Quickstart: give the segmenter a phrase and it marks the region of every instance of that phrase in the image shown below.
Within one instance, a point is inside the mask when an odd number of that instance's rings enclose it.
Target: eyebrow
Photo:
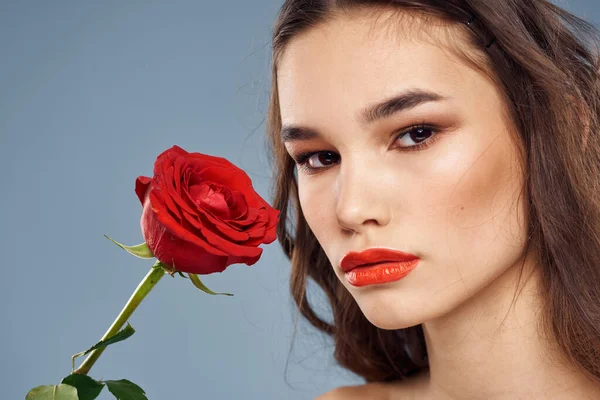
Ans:
[[[357,117],[357,121],[362,125],[367,125],[377,120],[387,118],[394,114],[411,109],[428,102],[440,102],[449,98],[438,93],[421,89],[411,89],[375,104],[367,107],[360,112]],[[308,140],[320,137],[319,133],[311,128],[290,124],[285,124],[281,130],[281,137],[283,142],[300,141]]]

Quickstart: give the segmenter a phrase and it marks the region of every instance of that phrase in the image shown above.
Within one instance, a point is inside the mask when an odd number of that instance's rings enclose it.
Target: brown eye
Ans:
[[[316,151],[314,152],[309,152],[297,155],[295,161],[300,170],[308,174],[319,172],[320,170],[324,170],[340,161],[340,156],[334,152],[330,151]]]
[[[396,139],[396,143],[399,143],[399,147],[404,148],[419,148],[426,145],[430,138],[436,135],[437,131],[432,127],[426,126],[424,125],[411,128],[401,133]]]
[[[314,169],[319,169],[334,164],[339,158],[335,153],[326,151],[324,152],[319,152],[312,155],[306,160],[309,168]]]

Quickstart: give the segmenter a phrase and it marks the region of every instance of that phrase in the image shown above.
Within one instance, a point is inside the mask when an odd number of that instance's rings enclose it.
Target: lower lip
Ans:
[[[347,279],[350,284],[357,287],[370,285],[387,283],[399,280],[403,278],[407,275],[417,266],[419,259],[413,259],[413,260],[401,262],[389,262],[363,267],[359,267],[345,273]]]

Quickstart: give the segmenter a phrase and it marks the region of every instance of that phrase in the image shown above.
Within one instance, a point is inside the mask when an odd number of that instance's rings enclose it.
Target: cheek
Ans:
[[[317,239],[321,244],[326,243],[332,239],[331,236],[333,231],[332,227],[336,225],[335,215],[332,211],[335,207],[334,203],[333,182],[330,182],[325,176],[313,177],[299,176],[298,181],[300,206],[307,223]]]
[[[439,265],[445,265],[452,280],[462,281],[470,292],[476,291],[484,282],[489,282],[515,263],[521,255],[525,242],[526,211],[525,194],[521,195],[520,191],[523,184],[523,179],[516,155],[516,151],[507,134],[503,134],[478,142],[467,143],[437,163],[438,192],[433,201],[437,212],[434,219],[439,221],[435,233],[438,244],[443,243],[435,254]]]

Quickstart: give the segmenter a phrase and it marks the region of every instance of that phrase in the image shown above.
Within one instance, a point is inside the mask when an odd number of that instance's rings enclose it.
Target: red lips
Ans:
[[[341,259],[340,266],[344,272],[348,272],[358,267],[364,267],[369,265],[373,265],[386,262],[403,262],[418,259],[417,256],[397,250],[382,248],[373,248],[358,252],[349,252]]]

